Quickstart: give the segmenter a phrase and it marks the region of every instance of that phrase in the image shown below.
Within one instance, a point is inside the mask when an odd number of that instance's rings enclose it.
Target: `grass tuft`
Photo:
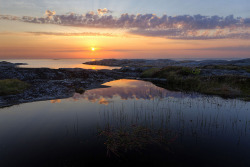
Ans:
[[[131,125],[131,126],[119,128],[111,128],[109,127],[104,130],[100,130],[100,136],[106,137],[105,138],[105,144],[107,148],[107,155],[110,156],[112,154],[118,157],[120,157],[130,152],[140,152],[147,149],[147,147],[154,145],[159,147],[164,148],[168,150],[169,143],[170,144],[176,140],[177,136],[171,136],[169,131],[160,129],[158,130],[149,129],[149,128],[142,126],[135,125]]]
[[[141,76],[143,78],[151,78],[156,72],[160,71],[160,68],[151,68],[147,70],[142,73]]]
[[[29,87],[29,84],[26,83],[17,79],[3,79],[5,80],[0,80],[0,96],[16,94],[21,93]]]

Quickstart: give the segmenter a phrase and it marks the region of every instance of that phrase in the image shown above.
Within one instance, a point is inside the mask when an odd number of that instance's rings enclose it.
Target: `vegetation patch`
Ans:
[[[142,73],[141,76],[143,78],[151,78],[156,72],[160,71],[160,68],[151,68],[147,70]]]
[[[0,96],[16,94],[21,93],[29,87],[29,84],[26,83],[17,79],[6,79],[4,80],[0,80]]]
[[[145,71],[144,73],[150,74],[146,77],[157,78],[162,78],[167,79],[167,83],[161,86],[171,90],[190,92],[196,92],[213,95],[218,95],[224,97],[238,97],[246,99],[249,99],[250,95],[250,78],[242,76],[229,75],[217,76],[204,76],[200,75],[202,69],[186,67],[181,67],[172,66],[163,68],[156,71],[150,72]],[[145,75],[140,76],[143,78]]]
[[[101,130],[100,133],[101,136],[105,137],[105,144],[107,148],[107,155],[109,156],[114,155],[118,157],[120,157],[124,156],[129,153],[134,152],[140,152],[147,149],[147,147],[154,145],[164,149],[166,150],[170,149],[168,147],[170,143],[174,142],[178,136],[170,137],[170,131],[161,129],[155,130],[143,126],[131,125],[131,126],[118,128],[111,128],[109,127],[104,130]]]

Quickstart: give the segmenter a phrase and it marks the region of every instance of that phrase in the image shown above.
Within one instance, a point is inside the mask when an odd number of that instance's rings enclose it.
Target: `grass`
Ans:
[[[16,94],[21,93],[29,87],[29,84],[26,83],[17,79],[6,79],[4,80],[0,80],[0,96]]]
[[[133,155],[143,155],[143,156],[152,151],[152,149],[169,153],[172,145],[178,138],[178,133],[168,129],[169,122],[167,120],[168,118],[163,116],[163,111],[165,114],[165,107],[154,106],[150,105],[145,108],[140,105],[140,107],[134,103],[134,105],[131,109],[131,106],[117,105],[120,107],[112,106],[108,110],[104,110],[100,116],[103,121],[98,129],[100,138],[106,147],[108,157],[115,157],[121,159],[129,159],[133,157]]]
[[[248,100],[250,96],[250,78],[242,76],[229,75],[219,76],[200,76],[201,69],[186,67],[169,66],[161,69],[155,70],[150,69],[143,72],[141,76],[143,78],[164,78],[168,80],[165,85],[160,85],[168,89],[173,90],[191,92],[196,92],[213,95],[218,95],[224,97],[239,97]]]
[[[170,131],[165,131],[161,129],[157,130],[153,130],[149,128],[142,126],[135,125],[131,125],[131,126],[119,128],[111,128],[109,127],[104,130],[101,130],[100,133],[101,136],[105,137],[105,144],[107,148],[107,155],[110,156],[112,154],[118,157],[124,156],[126,154],[130,152],[140,152],[144,150],[148,147],[154,145],[165,149],[168,150],[168,144],[169,144],[175,141],[176,137],[170,137],[169,132]]]
[[[171,75],[171,76],[174,75],[186,76],[193,75],[193,76],[201,74],[200,73],[200,69],[196,68],[185,67],[173,66],[167,66],[169,67],[161,68],[152,68],[145,71],[141,74],[141,77],[144,78],[165,78]]]
[[[160,68],[151,68],[145,71],[141,74],[141,77],[146,78],[150,78],[150,76],[153,76],[156,72],[160,71]]]

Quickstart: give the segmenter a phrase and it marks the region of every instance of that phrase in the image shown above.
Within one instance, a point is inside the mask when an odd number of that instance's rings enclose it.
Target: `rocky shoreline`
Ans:
[[[89,70],[77,68],[63,68],[59,69],[39,68],[19,68],[18,66],[24,64],[18,63],[0,62],[0,80],[7,79],[17,79],[30,84],[30,87],[22,93],[13,95],[0,96],[0,107],[4,107],[24,103],[36,101],[47,100],[60,99],[72,97],[74,93],[78,92],[78,90],[87,90],[102,87],[102,84],[109,81],[120,79],[140,79],[153,82],[166,82],[166,79],[158,78],[140,78],[142,72],[155,67],[160,68],[168,66],[198,67],[202,69],[200,73],[201,76],[209,76],[232,75],[242,76],[250,78],[250,72],[241,67],[250,67],[250,59],[231,61],[208,60],[206,61],[176,61],[167,59],[161,60],[144,60],[140,59],[130,60],[126,59],[122,60],[110,59],[105,60],[95,61],[85,63],[83,64],[112,66],[120,66],[122,69],[106,70]],[[239,67],[239,69],[228,69],[208,68],[204,68],[212,65],[229,65]]]
[[[72,97],[74,93],[76,93],[78,89],[86,90],[91,89],[103,87],[102,86],[103,83],[118,79],[127,78],[135,78],[139,76],[139,73],[135,72],[126,73],[126,74],[118,70],[98,70],[100,71],[81,69],[77,68],[71,69],[60,69],[38,68],[19,68],[20,63],[15,64],[7,62],[0,62],[0,80],[7,79],[17,79],[25,82],[31,85],[29,88],[22,93],[14,95],[0,96],[0,107],[3,107],[29,102],[45,100],[60,99]]]
[[[132,71],[142,72],[151,68],[163,68],[167,66],[179,66],[183,67],[200,68],[202,69],[201,74],[201,75],[206,76],[210,76],[231,75],[238,75],[243,76],[250,77],[250,72],[247,71],[242,68],[247,66],[250,70],[250,58],[247,59],[235,60],[228,61],[226,60],[209,60],[197,61],[191,60],[177,61],[169,59],[159,59],[155,60],[139,59],[106,59],[98,61],[93,61],[84,63],[82,64],[94,65],[113,66],[117,67],[115,66],[121,67],[120,71],[127,72],[125,71],[134,72]],[[209,68],[209,66],[225,66],[240,67],[237,69],[233,69],[235,68],[230,69],[216,68]]]
[[[185,92],[194,93],[194,92],[206,95],[219,96],[225,98],[237,98],[246,101],[250,101],[250,59],[230,60],[204,60],[200,61],[190,60],[179,61],[167,59],[150,60],[144,59],[106,59],[104,60],[88,62],[84,64],[94,65],[117,66],[121,67],[120,71],[127,72],[141,72],[140,79],[151,82],[169,90]]]

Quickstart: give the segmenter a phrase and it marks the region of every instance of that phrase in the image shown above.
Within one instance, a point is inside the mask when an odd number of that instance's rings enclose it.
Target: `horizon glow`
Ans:
[[[213,0],[206,2],[199,0],[192,0],[188,1],[180,0],[175,1],[165,0],[159,0],[154,2],[147,0],[135,1],[137,0],[123,0],[119,1],[113,0],[76,0],[72,1],[60,0],[45,0],[41,2],[26,0],[21,1],[15,0],[11,2],[0,0],[0,59],[19,58],[87,58],[95,59],[112,58],[220,58],[250,58],[250,14],[248,10],[250,7],[250,2],[246,0]]]

